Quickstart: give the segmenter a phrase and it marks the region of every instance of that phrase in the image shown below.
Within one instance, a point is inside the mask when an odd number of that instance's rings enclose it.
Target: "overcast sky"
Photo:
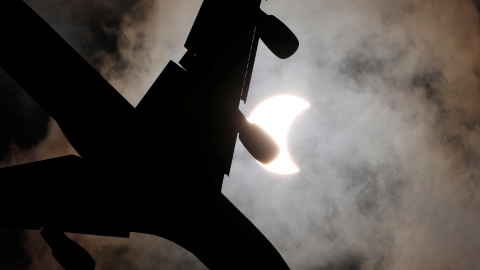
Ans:
[[[301,172],[287,176],[275,175],[262,169],[238,141],[230,175],[225,178],[223,192],[275,245],[292,269],[304,270],[343,269],[423,269],[480,269],[480,73],[480,1],[464,0],[387,1],[379,0],[274,0],[262,2],[262,9],[285,22],[299,38],[300,46],[296,54],[286,60],[278,59],[261,43],[259,47],[247,103],[240,107],[247,116],[263,99],[280,94],[298,95],[308,101],[312,106],[300,114],[291,127],[288,140],[289,150]],[[137,104],[169,60],[178,61],[185,51],[183,45],[202,1],[198,0],[67,0],[27,0],[28,4],[46,20],[120,92],[133,104]],[[75,152],[53,122],[2,71],[0,75],[0,155],[2,167]],[[173,244],[158,237],[136,234],[126,239],[73,234],[69,235],[86,247],[97,260],[97,269],[205,269],[194,256]],[[29,270],[58,269],[37,231],[26,231],[24,244],[29,260],[24,258]]]

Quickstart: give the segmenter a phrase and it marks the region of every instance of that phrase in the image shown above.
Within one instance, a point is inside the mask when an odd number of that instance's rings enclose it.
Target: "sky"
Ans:
[[[288,138],[289,151],[300,172],[293,175],[275,175],[262,168],[237,140],[231,172],[224,180],[223,193],[264,233],[294,270],[392,269],[453,270],[480,269],[480,115],[480,0],[383,1],[379,0],[272,0],[262,1],[261,8],[284,22],[298,37],[300,44],[298,51],[288,59],[278,59],[260,42],[247,103],[239,107],[246,116],[264,99],[281,94],[297,95],[312,105],[300,114],[292,124]],[[41,16],[133,105],[138,103],[169,60],[177,62],[186,51],[183,46],[202,0],[96,0],[26,0],[28,4]],[[75,152],[56,125],[2,70],[0,74],[0,163],[2,167],[63,155]],[[96,257],[97,269],[206,269],[195,257],[175,244],[155,236],[133,234],[128,238],[68,234]],[[6,229],[0,232],[11,246],[1,244],[5,254],[16,254],[0,261],[0,269],[60,269],[36,230],[19,232]]]

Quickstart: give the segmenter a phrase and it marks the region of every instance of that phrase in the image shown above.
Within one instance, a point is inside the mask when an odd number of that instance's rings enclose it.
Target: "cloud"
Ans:
[[[478,82],[478,14],[472,1],[448,2],[429,2],[397,1],[393,3],[378,1],[304,1],[293,6],[284,1],[277,1],[264,6],[290,26],[300,39],[300,49],[290,60],[277,60],[261,47],[255,68],[248,104],[242,108],[248,113],[262,98],[279,93],[299,94],[313,105],[300,116],[293,127],[289,138],[292,155],[299,165],[301,174],[289,178],[267,175],[258,168],[241,146],[237,147],[231,175],[225,185],[224,191],[273,241],[294,269],[315,269],[327,266],[341,269],[343,260],[347,266],[351,253],[359,258],[353,269],[437,269],[478,267],[479,261],[472,255],[480,240],[474,223],[480,219],[477,211],[479,201],[478,168],[479,139],[480,95]]]
[[[280,0],[262,2],[262,9],[284,21],[300,39],[300,48],[291,58],[283,60],[276,58],[260,43],[248,100],[240,109],[247,115],[262,100],[276,94],[296,94],[310,101],[311,107],[300,115],[292,127],[289,139],[291,153],[301,172],[293,176],[277,176],[264,171],[238,141],[230,175],[224,182],[224,193],[270,239],[293,269],[468,269],[480,267],[477,251],[480,242],[479,225],[480,187],[480,57],[478,50],[480,25],[478,1],[416,1],[404,0],[392,2],[359,0],[354,1],[308,0],[297,2]],[[75,48],[133,104],[137,103],[169,60],[178,61],[184,51],[183,45],[201,1],[74,1],[64,2],[28,0],[30,4]],[[160,265],[173,269],[202,269],[197,260],[180,248],[159,238],[138,235],[122,240],[73,235],[79,242],[89,247],[106,268],[117,263],[118,256],[124,257],[126,266],[143,269]],[[39,148],[43,156],[60,144],[62,151],[71,151],[53,127],[57,140],[48,135]]]

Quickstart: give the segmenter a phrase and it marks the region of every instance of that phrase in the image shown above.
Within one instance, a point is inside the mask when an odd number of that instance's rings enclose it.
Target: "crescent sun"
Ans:
[[[287,137],[289,129],[292,123],[298,115],[310,106],[310,104],[304,100],[298,97],[290,95],[279,95],[263,101],[254,109],[248,119],[248,121],[255,123],[263,128],[266,132],[270,134],[279,146],[280,152],[276,159],[272,163],[266,164],[258,163],[267,170],[279,174],[290,174],[297,173],[299,169],[290,157],[287,146]]]

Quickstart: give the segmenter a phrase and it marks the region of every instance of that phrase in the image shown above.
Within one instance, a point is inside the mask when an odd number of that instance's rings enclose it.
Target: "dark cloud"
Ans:
[[[472,1],[475,5],[477,9],[477,10],[480,14],[480,1],[478,0],[472,0]]]
[[[354,254],[347,254],[343,256],[338,256],[333,260],[327,263],[323,266],[313,267],[308,270],[361,270],[362,268],[362,260],[361,256]]]
[[[355,167],[347,167],[338,173],[343,176],[346,181],[346,188],[345,193],[354,197],[359,213],[371,218],[382,217],[382,207],[396,207],[400,206],[401,202],[402,187],[405,183],[400,171],[391,165],[385,164],[376,166],[371,164],[356,164]]]
[[[136,80],[138,91],[131,95],[126,90],[132,87],[129,83],[148,71],[154,58],[149,50],[155,37],[150,36],[154,31],[149,27],[152,22],[152,14],[157,8],[154,0],[94,1],[48,1],[30,0],[26,2],[44,19],[80,54],[121,93],[134,104],[138,102],[140,97],[146,92],[145,88],[151,84],[156,76],[149,74],[153,78],[149,78],[139,86]]]
[[[351,78],[360,83],[364,77],[374,75],[381,75],[383,72],[385,67],[385,63],[382,59],[371,58],[363,53],[361,52],[356,52],[355,54],[349,55],[345,58],[344,63],[340,67],[340,73],[345,75]]]
[[[58,2],[59,1],[45,1],[31,0],[27,3],[47,21],[61,35],[87,59],[95,65],[95,61],[101,61],[98,57],[99,52],[104,52],[119,58],[119,50],[123,19],[127,14],[131,14],[132,9],[142,1],[137,0],[111,1],[79,1],[75,0]],[[148,14],[146,7],[143,9],[137,10],[133,17],[133,23],[140,21],[145,20]]]
[[[440,71],[437,70],[426,73],[419,74],[415,74],[412,79],[412,87],[422,89],[424,92],[425,98],[435,103],[440,107],[443,107],[441,93],[439,88],[442,87],[443,75],[444,74]]]
[[[299,36],[300,50],[288,60],[278,60],[260,43],[248,103],[240,107],[246,115],[264,98],[281,93],[298,95],[311,102],[311,107],[299,116],[293,127],[289,141],[293,158],[300,167],[300,173],[293,176],[272,175],[263,170],[238,141],[230,176],[225,180],[224,194],[257,225],[279,250],[293,269],[478,269],[480,187],[480,55],[478,51],[480,2],[475,0],[422,2],[407,0],[388,2],[378,0],[362,1],[305,0],[297,3],[280,0],[262,2],[262,8],[282,20]],[[134,104],[140,99],[168,60],[178,61],[187,34],[201,1],[47,1],[31,0],[27,1],[123,94]],[[98,258],[99,269],[156,269],[203,269],[195,257],[172,243],[155,237],[134,234],[129,240],[72,235]],[[43,141],[39,135],[47,123],[16,111],[16,120],[1,120],[20,128],[27,123],[38,132],[37,140],[1,134],[30,147],[41,141],[32,151],[46,155],[57,142],[51,138],[56,134],[52,128]],[[54,265],[46,247],[39,251],[27,245],[27,250],[37,266]],[[12,102],[20,105],[20,93],[6,91],[12,95],[0,100],[2,110],[7,110]],[[36,231],[26,233],[32,243],[42,243]],[[0,143],[11,150],[12,142],[2,139]],[[4,134],[17,134],[13,130]]]

